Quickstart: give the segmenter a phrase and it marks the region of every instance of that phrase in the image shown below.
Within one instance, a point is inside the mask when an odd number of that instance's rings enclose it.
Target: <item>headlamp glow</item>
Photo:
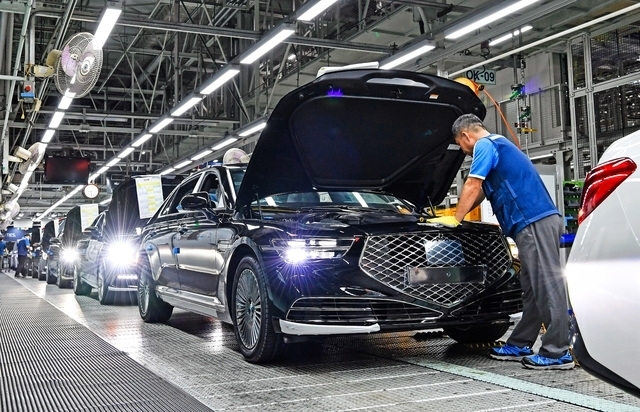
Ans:
[[[116,242],[109,245],[107,251],[108,264],[115,266],[123,266],[135,264],[137,260],[137,248],[133,244],[126,242]]]
[[[298,239],[284,240],[276,239],[272,240],[273,250],[276,250],[283,258],[287,263],[301,263],[310,260],[340,258],[345,254],[353,242],[353,239],[308,238],[306,239]]]
[[[78,259],[79,255],[76,249],[65,249],[61,251],[60,259],[65,263],[72,263],[76,261]]]

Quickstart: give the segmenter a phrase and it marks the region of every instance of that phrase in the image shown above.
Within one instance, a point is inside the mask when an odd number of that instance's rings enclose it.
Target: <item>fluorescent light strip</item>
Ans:
[[[225,83],[231,79],[241,71],[237,69],[228,69],[218,77],[211,81],[211,83],[204,88],[200,93],[204,95],[207,95],[219,88]]]
[[[99,201],[99,205],[103,205],[103,206],[109,203],[112,199],[110,196],[109,198],[104,200],[100,202]]]
[[[69,108],[71,103],[73,100],[73,96],[68,96],[66,93],[61,99],[58,106],[58,109],[63,110],[65,110]],[[75,96],[75,93],[71,93],[71,94]]]
[[[128,147],[119,154],[118,153],[118,158],[120,158],[122,159],[126,157],[135,150],[134,147]]]
[[[234,137],[230,137],[213,146],[212,149],[215,151],[219,150],[237,141],[238,139]]]
[[[417,57],[434,49],[436,47],[432,45],[425,45],[413,51],[402,54],[398,52],[397,58],[384,64],[385,65],[380,66],[380,69],[387,70],[398,66]],[[392,56],[392,58],[396,56]]]
[[[110,167],[105,166],[103,167],[96,172],[95,175],[100,175],[107,171],[109,168]]]
[[[186,160],[184,161],[179,163],[175,165],[174,164],[175,169],[181,169],[181,168],[186,166],[192,163],[194,161],[190,160]]]
[[[270,39],[265,41],[252,52],[247,56],[243,58],[240,62],[242,64],[250,64],[256,61],[262,56],[282,42],[285,39],[294,33],[296,31],[294,29],[284,28],[277,33],[273,35]],[[256,44],[259,44],[263,41],[260,41]]]
[[[48,129],[44,134],[41,140],[42,143],[49,143],[52,139],[54,135],[55,131],[56,130]]]
[[[171,112],[171,116],[179,116],[181,115],[194,106],[203,99],[200,97],[194,96],[189,99],[176,108],[175,108],[173,112]]]
[[[160,176],[161,174],[161,176],[172,172],[176,170],[174,167],[170,167],[172,168],[169,168],[159,173]]]
[[[313,6],[308,10],[298,17],[297,16],[297,20],[306,21],[310,21],[329,7],[338,0],[320,0]]]
[[[491,41],[489,44],[489,46],[497,45],[498,44],[508,40],[515,36],[519,35],[520,33],[524,33],[532,29],[533,27],[529,25],[522,27],[520,30],[516,30],[512,33],[507,34],[496,39]]]
[[[260,131],[266,127],[266,121],[263,121],[253,126],[246,130],[239,133],[238,135],[241,137],[245,137],[251,135]]]
[[[464,25],[462,28],[445,35],[445,39],[456,39],[465,35],[479,28],[487,25],[510,14],[514,13],[519,10],[529,6],[539,1],[540,0],[521,0],[511,5],[503,8],[487,16],[469,24]]]
[[[138,147],[151,138],[153,135],[149,133],[143,135],[142,136],[131,144],[134,148]]]
[[[49,128],[53,129],[57,128],[60,124],[64,116],[64,112],[60,111],[56,111],[53,116],[50,122],[49,127]]]
[[[151,129],[150,130],[151,133],[156,133],[161,130],[173,121],[174,119],[170,117],[167,117],[162,120]]]
[[[111,167],[113,166],[122,160],[121,158],[117,157],[109,161],[105,166],[107,167]]]
[[[94,36],[93,45],[95,49],[101,49],[108,38],[120,15],[122,11],[121,9],[107,8],[104,13],[101,19],[98,27]]]
[[[191,160],[198,160],[214,152],[210,149],[207,149],[191,157]]]

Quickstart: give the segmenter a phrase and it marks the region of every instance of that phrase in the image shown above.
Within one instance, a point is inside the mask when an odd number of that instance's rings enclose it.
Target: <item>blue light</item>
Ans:
[[[343,95],[343,91],[342,93],[341,89],[329,89],[327,93],[327,96],[336,97],[342,97]]]

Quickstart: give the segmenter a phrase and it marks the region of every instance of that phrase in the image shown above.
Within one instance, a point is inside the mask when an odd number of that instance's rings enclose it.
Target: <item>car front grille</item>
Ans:
[[[303,298],[296,301],[289,309],[286,320],[304,323],[313,323],[343,325],[347,324],[356,325],[368,325],[376,323],[383,325],[388,324],[396,326],[403,324],[419,324],[428,319],[434,319],[440,317],[441,313],[430,309],[394,300],[375,298],[356,297],[352,298]]]
[[[487,233],[454,231],[450,233],[406,233],[371,236],[367,238],[360,260],[360,268],[370,276],[386,285],[412,297],[421,299],[445,307],[451,307],[466,298],[480,291],[503,275],[511,264],[511,257],[503,237],[498,233]],[[439,268],[457,266],[485,266],[487,275],[482,283],[465,282],[432,284],[409,284],[406,279],[407,268]],[[428,252],[427,242],[445,246],[433,248]]]

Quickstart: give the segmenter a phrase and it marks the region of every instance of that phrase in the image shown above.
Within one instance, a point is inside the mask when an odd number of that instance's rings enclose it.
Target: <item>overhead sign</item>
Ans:
[[[465,71],[465,77],[468,79],[480,84],[491,85],[496,85],[496,74],[495,70],[483,69],[473,69]]]

